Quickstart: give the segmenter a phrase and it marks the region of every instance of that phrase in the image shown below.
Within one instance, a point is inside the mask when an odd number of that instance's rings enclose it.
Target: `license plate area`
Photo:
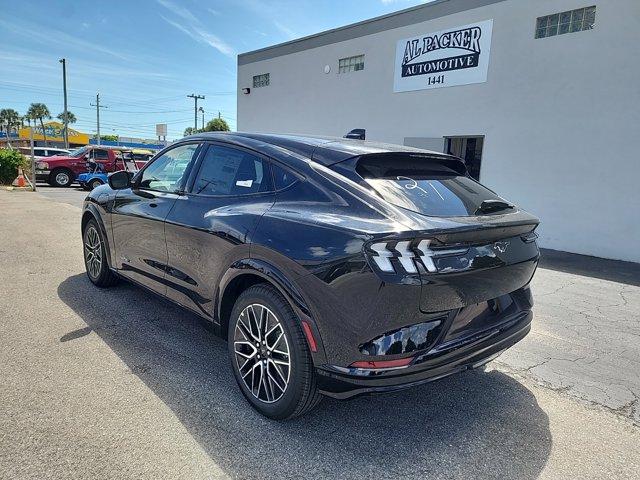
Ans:
[[[442,345],[459,342],[468,337],[473,337],[485,331],[490,330],[513,317],[518,311],[518,307],[510,293],[506,294],[493,299],[464,307],[458,310],[453,320],[443,341]]]

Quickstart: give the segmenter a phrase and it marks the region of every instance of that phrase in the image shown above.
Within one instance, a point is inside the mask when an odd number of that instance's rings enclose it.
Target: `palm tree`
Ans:
[[[67,112],[67,124],[72,124],[76,123],[77,120],[75,116],[72,112],[68,111]],[[56,117],[64,123],[65,119],[64,116],[65,118],[64,112],[62,112]]]
[[[50,111],[46,105],[42,103],[32,103],[29,108],[27,113],[28,117],[34,120],[39,120],[41,125],[45,146],[47,146],[47,139],[43,121],[44,118],[50,119],[51,117]]]
[[[17,111],[13,109],[2,109],[0,112],[0,125],[4,126],[7,137],[7,144],[11,149],[10,136],[11,132],[15,126],[17,128],[20,124],[20,117]]]
[[[68,128],[69,124],[74,124],[77,120],[74,114],[67,110],[67,120],[65,123],[65,112],[60,113],[57,118],[62,121],[64,125],[63,130],[63,137],[65,140],[65,147],[69,148],[67,140],[68,136]]]

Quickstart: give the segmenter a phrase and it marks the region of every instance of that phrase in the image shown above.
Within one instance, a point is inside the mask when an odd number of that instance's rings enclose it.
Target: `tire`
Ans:
[[[97,179],[96,179],[89,181],[87,189],[90,190],[92,190],[103,184],[102,180]]]
[[[289,304],[275,288],[267,284],[257,284],[244,291],[238,298],[234,306],[229,323],[228,336],[229,353],[232,369],[237,382],[245,398],[258,412],[267,417],[276,420],[290,419],[304,414],[314,408],[322,398],[317,389],[315,369],[307,343],[298,318]],[[265,329],[259,333],[257,320],[261,318]],[[268,343],[259,346],[261,340]],[[271,329],[270,335],[263,334]],[[289,366],[284,365],[288,360]]]
[[[48,183],[52,186],[57,187],[68,187],[72,184],[75,179],[73,173],[69,170],[65,168],[59,168],[53,170],[50,175]]]
[[[107,261],[107,256],[105,244],[105,240],[95,219],[91,219],[86,223],[83,233],[83,254],[87,276],[94,285],[102,288],[114,285],[118,282],[118,277],[110,268]]]

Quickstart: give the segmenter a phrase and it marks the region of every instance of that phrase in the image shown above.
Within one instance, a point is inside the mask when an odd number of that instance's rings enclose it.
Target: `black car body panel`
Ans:
[[[312,353],[323,393],[341,398],[367,392],[394,389],[437,378],[478,364],[521,339],[529,330],[532,303],[528,285],[536,269],[539,255],[534,232],[538,219],[512,205],[491,213],[450,216],[429,215],[385,199],[358,172],[359,165],[377,155],[409,156],[448,172],[432,178],[467,177],[462,162],[451,156],[405,147],[349,139],[236,133],[221,133],[191,136],[158,153],[135,177],[133,187],[116,191],[103,184],[86,197],[83,221],[91,215],[100,221],[110,245],[109,264],[118,273],[213,321],[217,331],[224,335],[234,291],[246,281],[265,281],[277,288],[293,307],[300,320],[310,325],[317,347]],[[200,195],[194,186],[209,147],[224,146],[261,159],[273,185],[265,191],[242,195]],[[198,145],[178,188],[172,191],[151,191],[136,184],[152,164],[173,148],[189,144]],[[286,171],[287,184],[278,185],[275,172]],[[389,265],[381,261],[380,255],[388,257]]]

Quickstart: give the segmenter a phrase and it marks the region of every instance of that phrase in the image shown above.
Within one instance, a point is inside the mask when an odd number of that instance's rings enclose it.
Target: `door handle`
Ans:
[[[154,208],[158,206],[158,204],[156,203],[151,203],[148,205],[152,208]]]

